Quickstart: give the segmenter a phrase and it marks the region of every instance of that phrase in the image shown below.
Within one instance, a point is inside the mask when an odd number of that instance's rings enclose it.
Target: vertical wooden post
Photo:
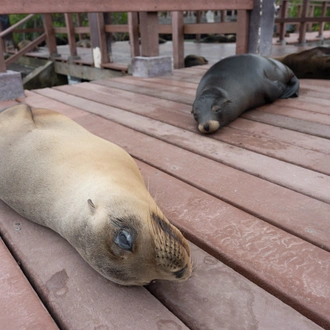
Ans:
[[[306,42],[306,36],[305,38],[306,32],[306,22],[305,20],[307,16],[307,12],[309,7],[309,0],[304,0],[303,5],[301,16],[302,19],[305,19],[301,22],[299,32],[299,37],[298,42],[302,44]]]
[[[44,14],[42,15],[43,23],[46,35],[46,41],[49,52],[50,57],[55,57],[60,56],[57,52],[56,40],[54,30],[53,28],[51,14]]]
[[[300,5],[298,5],[297,17],[301,17],[302,10],[302,6]],[[297,23],[295,26],[295,32],[298,32],[300,28],[300,23]]]
[[[6,66],[4,55],[4,47],[3,38],[0,37],[0,73],[3,73],[7,71]]]
[[[132,58],[138,56],[140,56],[139,34],[139,33],[138,12],[129,12],[128,15],[129,38],[130,42],[130,46],[131,56]]]
[[[70,51],[70,56],[72,59],[77,57],[77,51],[75,38],[74,27],[73,23],[72,14],[65,13],[64,16],[65,16],[65,20],[68,38],[69,45]]]
[[[320,23],[319,28],[319,34],[318,36],[323,39],[323,34],[325,22],[324,21]],[[327,6],[327,2],[325,1],[323,1],[322,6],[322,11],[321,16],[324,17],[326,16]]]
[[[176,12],[172,12],[172,29],[173,51],[173,56],[174,68],[176,69],[183,68],[184,66],[184,25],[183,12],[181,11],[174,11]]]
[[[287,17],[288,7],[288,2],[287,0],[283,0],[281,3],[280,8],[280,18],[285,18]],[[282,42],[285,40],[286,27],[286,23],[280,23],[279,26],[279,41]]]
[[[307,12],[307,17],[313,17],[314,15],[314,9],[315,9],[314,5],[310,5],[308,9],[310,9]],[[306,32],[310,32],[312,31],[312,27],[313,23],[309,22],[311,23],[307,22],[306,25]]]
[[[106,54],[104,54],[105,58],[108,62],[113,62],[112,51],[111,43],[112,39],[112,33],[107,33],[105,30],[105,25],[110,25],[111,23],[111,13],[103,13],[103,26],[102,30],[104,31],[104,36],[101,35],[101,42],[103,37],[103,40],[105,40],[105,50]],[[108,63],[106,62],[101,62],[104,63]]]
[[[158,21],[158,12],[139,12],[140,20],[140,30],[141,40],[142,56],[148,57],[155,56],[159,56],[159,44]]]
[[[104,25],[104,18],[103,13],[88,13],[88,17],[90,30],[91,43],[92,47],[94,64],[95,67],[100,68],[102,63],[109,63],[109,58],[106,39]]]
[[[76,18],[77,16],[77,24],[80,28],[82,26],[81,15],[81,13],[77,13],[76,16],[77,14]],[[82,40],[82,35],[80,32],[78,35],[78,39],[81,40]]]
[[[199,11],[196,11],[196,24],[202,23],[201,22],[201,13],[203,12]],[[196,42],[200,42],[201,38],[201,34],[196,34]]]
[[[249,12],[246,10],[238,10],[237,15],[237,25],[236,46],[236,54],[242,54],[247,53],[248,49],[248,45],[249,39],[248,41],[249,27]]]

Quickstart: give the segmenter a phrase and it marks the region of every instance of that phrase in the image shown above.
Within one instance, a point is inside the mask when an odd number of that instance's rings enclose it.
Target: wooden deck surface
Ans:
[[[26,277],[42,302],[35,308],[42,314],[38,329],[44,329],[50,315],[61,329],[259,329],[330,329],[330,99],[329,95],[330,81],[316,80],[301,80],[300,96],[295,99],[282,100],[250,111],[213,135],[201,135],[190,112],[198,82],[208,66],[174,70],[173,75],[148,79],[125,77],[26,92],[26,98],[19,100],[31,106],[49,108],[67,115],[92,132],[121,146],[136,159],[150,191],[165,214],[181,230],[191,243],[194,272],[192,278],[181,284],[157,282],[145,287],[122,287],[104,279],[88,266],[69,244],[52,231],[25,220],[0,201],[0,234],[11,253],[4,251],[8,259],[18,261]],[[9,304],[1,301],[0,319],[5,320],[3,329],[10,329],[11,320],[19,318],[30,312],[23,306],[12,310]],[[0,266],[0,292],[5,297],[9,271]],[[0,102],[0,108],[15,102]]]

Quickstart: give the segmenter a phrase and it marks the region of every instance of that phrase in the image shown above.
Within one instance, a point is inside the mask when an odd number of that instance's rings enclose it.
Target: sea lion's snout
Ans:
[[[212,133],[219,129],[220,125],[220,122],[216,120],[211,120],[204,123],[198,125],[198,128],[201,133]]]

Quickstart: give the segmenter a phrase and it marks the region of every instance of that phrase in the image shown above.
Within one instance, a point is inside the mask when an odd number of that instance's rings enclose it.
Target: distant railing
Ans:
[[[299,35],[298,42],[302,43],[306,42],[306,32],[311,31],[311,25],[316,23],[319,24],[319,37],[322,38],[325,24],[325,22],[330,22],[330,16],[326,16],[328,7],[330,6],[330,0],[318,1],[304,0],[298,3],[286,0],[281,0],[279,10],[279,15],[275,20],[275,24],[277,25],[279,33],[279,41],[285,41],[286,28],[287,24],[289,24],[295,27],[295,31],[299,31]],[[289,9],[294,7],[298,8],[297,9],[297,17],[289,17]],[[315,9],[320,7],[321,11],[321,16],[314,17]]]
[[[99,0],[87,1],[73,0],[69,1],[61,0],[46,1],[42,0],[2,0],[0,8],[0,14],[42,13],[45,34],[50,57],[57,54],[55,36],[55,32],[68,33],[71,57],[77,55],[73,34],[88,30],[84,27],[73,27],[71,13],[80,12],[87,12],[89,20],[89,31],[93,48],[99,47],[101,55],[101,66],[111,65],[111,53],[110,44],[107,40],[107,32],[128,31],[130,36],[131,55],[136,56],[140,54],[139,42],[141,41],[141,56],[159,56],[158,33],[171,33],[173,40],[173,57],[174,67],[179,68],[184,66],[183,37],[185,33],[199,34],[204,33],[236,33],[236,53],[244,53],[248,50],[249,13],[253,8],[255,0],[237,0],[232,2],[225,0],[210,0],[206,2],[198,0],[181,0],[173,1],[145,0],[141,2],[116,0],[108,1]],[[205,24],[183,24],[183,11],[194,11],[219,10],[237,10],[237,22],[225,22]],[[107,12],[129,12],[128,23],[127,27],[107,24],[106,16]],[[66,28],[53,28],[51,20],[51,13],[64,13],[66,17]],[[159,11],[168,11],[172,13],[172,26],[158,26],[158,15]],[[5,72],[8,62],[3,56],[3,43],[0,39],[0,72]],[[18,57],[40,42],[44,38],[43,34],[38,40],[33,40],[33,45],[21,50]],[[1,32],[1,38],[9,32],[7,30]]]

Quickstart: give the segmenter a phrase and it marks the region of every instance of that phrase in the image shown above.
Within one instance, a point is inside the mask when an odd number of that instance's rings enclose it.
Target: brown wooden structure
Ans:
[[[325,22],[330,22],[330,16],[326,16],[327,10],[330,5],[330,1],[328,0],[320,1],[304,0],[299,3],[292,3],[288,0],[281,0],[279,10],[279,17],[275,19],[275,23],[279,26],[279,41],[285,41],[286,25],[289,24],[295,26],[295,30],[299,31],[298,43],[306,43],[306,32],[311,32],[311,24],[319,24],[319,36],[321,40],[323,34],[324,26]],[[297,17],[290,17],[288,14],[289,5],[291,8],[296,6],[298,14]],[[322,8],[321,11],[321,16],[314,17],[314,11],[316,7]]]
[[[0,234],[10,252],[0,244],[1,263],[0,268],[0,309],[1,329],[10,330],[14,328],[53,329],[58,325],[60,329],[258,329],[294,329],[305,330],[330,329],[330,224],[329,220],[330,208],[330,132],[329,81],[313,80],[302,80],[299,98],[279,101],[250,111],[213,135],[201,135],[190,112],[198,83],[208,66],[176,70],[170,75],[159,78],[145,79],[130,76],[41,90],[26,91],[26,97],[18,100],[34,107],[45,107],[64,113],[92,132],[123,147],[136,159],[151,193],[168,218],[181,229],[191,243],[194,272],[192,278],[183,283],[177,284],[155,282],[145,288],[129,288],[116,285],[98,275],[67,242],[54,232],[25,220],[0,201]],[[16,102],[0,102],[0,108]],[[22,267],[25,276],[17,266],[14,257]]]
[[[67,33],[69,37],[71,54],[74,60],[76,55],[75,45],[73,41],[73,33],[90,32],[92,47],[100,47],[101,53],[101,67],[116,68],[111,62],[110,52],[106,38],[106,32],[122,31],[123,27],[105,24],[104,13],[119,11],[129,11],[129,26],[123,28],[130,32],[131,52],[132,56],[140,55],[138,31],[141,37],[141,56],[158,56],[158,33],[173,33],[173,61],[176,68],[183,67],[183,37],[184,33],[220,32],[225,33],[237,33],[237,53],[244,53],[248,50],[249,13],[253,8],[253,0],[240,0],[234,3],[226,1],[209,1],[205,4],[197,1],[181,1],[173,2],[145,1],[141,4],[128,4],[118,1],[105,2],[101,1],[86,2],[74,1],[69,3],[52,1],[48,2],[46,6],[42,1],[18,1],[14,3],[6,0],[1,4],[0,14],[29,13],[43,13],[43,18],[45,33],[39,40],[35,40],[29,47],[21,50],[16,56],[21,56],[46,38],[51,58],[56,56],[55,32],[62,32]],[[237,23],[225,22],[196,26],[192,25],[183,26],[183,10],[237,10],[238,15]],[[73,28],[70,16],[71,12],[89,12],[90,29],[82,28]],[[159,29],[157,15],[158,11],[171,11],[173,16],[172,26],[165,26]],[[67,27],[54,29],[51,23],[51,13],[65,13]],[[5,61],[2,56],[4,43],[0,42],[0,72],[4,72],[8,63],[12,62],[10,58]],[[10,31],[0,32],[0,39]]]

